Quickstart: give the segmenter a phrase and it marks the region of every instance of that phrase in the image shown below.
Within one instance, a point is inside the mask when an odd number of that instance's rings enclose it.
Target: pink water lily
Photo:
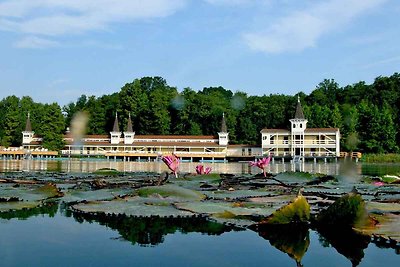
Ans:
[[[256,166],[264,171],[263,172],[264,177],[266,177],[266,171],[265,169],[268,165],[270,163],[271,157],[266,157],[268,158],[264,158],[250,162],[250,166]]]
[[[196,173],[201,175],[204,174],[209,174],[211,172],[212,168],[210,167],[206,167],[205,169],[203,165],[197,165],[196,168]]]
[[[172,155],[164,156],[161,157],[162,160],[167,166],[174,174],[177,179],[178,177],[178,173],[177,175],[179,168],[180,160],[178,156],[173,153]]]
[[[378,186],[382,186],[386,184],[383,182],[374,182],[373,185]]]

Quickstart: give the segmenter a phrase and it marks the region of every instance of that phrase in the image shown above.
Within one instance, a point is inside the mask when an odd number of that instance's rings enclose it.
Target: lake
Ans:
[[[389,247],[358,236],[351,233],[319,233],[313,230],[293,229],[280,231],[267,231],[258,233],[251,230],[209,221],[204,218],[161,218],[157,217],[147,218],[112,216],[105,217],[71,213],[64,204],[50,203],[43,207],[17,212],[0,213],[0,266],[387,266],[400,266],[399,249]],[[72,160],[1,160],[0,164],[0,172],[20,171],[25,172],[43,171],[83,173],[92,172],[101,168],[112,168],[125,172],[162,172],[167,170],[164,164],[157,162],[139,162]],[[352,162],[291,164],[275,162],[269,166],[269,172],[300,171],[338,175],[359,175],[363,174],[376,175],[385,173],[400,174],[400,164],[365,164]],[[257,169],[249,167],[247,163],[204,163],[213,168],[213,172],[228,173],[258,173]],[[185,172],[193,172],[197,163],[182,163],[181,170]]]
[[[282,242],[267,240],[251,230],[236,230],[230,227],[221,225],[211,225],[207,227],[202,219],[181,219],[171,223],[165,222],[160,218],[152,219],[136,219],[97,221],[89,218],[75,217],[56,206],[50,214],[36,214],[24,219],[11,218],[5,219],[0,219],[0,252],[1,266],[297,266],[296,261],[287,254],[277,248],[282,248]],[[400,259],[398,252],[391,248],[379,248],[374,243],[348,248],[342,245],[335,248],[323,237],[315,231],[307,230],[305,235],[309,240],[309,244],[305,247],[306,251],[301,260],[302,266],[352,266],[351,258],[361,266],[398,266]],[[284,247],[292,251],[298,250],[298,244],[287,242]],[[347,242],[344,237],[342,244]]]
[[[93,172],[102,168],[108,168],[115,169],[122,172],[151,172],[160,173],[168,170],[163,162],[137,162],[97,160],[91,159],[62,159],[52,160],[54,159],[44,160],[37,159],[31,160],[3,160],[0,160],[0,172],[21,171],[42,171],[82,173]],[[267,172],[276,173],[291,171],[300,171],[314,173],[321,173],[331,175],[359,175],[363,174],[372,175],[395,174],[400,175],[400,163],[396,164],[369,164],[358,162],[358,163],[349,160],[329,163],[319,162],[320,163],[306,162],[292,164],[288,162],[283,163],[279,161],[270,164],[267,168]],[[201,163],[212,168],[212,172],[217,173],[250,174],[255,174],[259,172],[258,168],[249,166],[248,162],[231,162],[229,163]],[[191,173],[195,172],[195,167],[200,163],[196,162],[182,162],[180,166],[181,172],[187,173]]]

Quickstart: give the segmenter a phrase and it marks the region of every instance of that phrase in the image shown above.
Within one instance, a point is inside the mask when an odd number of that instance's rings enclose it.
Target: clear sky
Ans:
[[[124,84],[145,76],[161,76],[166,79],[169,85],[177,87],[180,92],[186,86],[198,91],[207,86],[222,86],[233,91],[243,91],[251,95],[259,95],[276,93],[293,95],[301,90],[308,94],[324,79],[334,79],[342,86],[363,80],[370,84],[378,76],[388,76],[400,71],[400,0],[394,0],[0,0],[0,99],[8,95],[31,96],[37,102],[57,102],[62,105],[75,100],[82,94],[101,96],[119,91]]]

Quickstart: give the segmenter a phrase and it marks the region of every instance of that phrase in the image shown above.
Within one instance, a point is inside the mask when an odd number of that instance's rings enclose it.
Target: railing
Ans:
[[[349,157],[354,158],[358,158],[358,159],[362,157],[362,153],[360,152],[340,152],[340,157],[346,158]]]
[[[332,145],[336,144],[336,141],[334,140],[295,140],[291,141],[287,140],[277,141],[272,140],[274,141],[267,142],[267,144],[276,145],[291,145],[289,144],[296,145]]]
[[[336,153],[332,152],[310,152],[308,153],[304,153],[304,156],[307,157],[336,157]],[[268,152],[267,153],[263,155],[266,156],[279,157],[292,156],[290,152],[280,152],[282,153]]]

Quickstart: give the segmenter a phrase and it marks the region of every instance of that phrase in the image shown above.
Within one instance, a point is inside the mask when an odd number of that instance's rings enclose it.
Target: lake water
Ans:
[[[92,218],[87,215],[72,214],[61,205],[52,204],[47,207],[18,212],[0,213],[0,266],[386,266],[400,266],[400,258],[398,249],[388,248],[350,234],[324,235],[311,230],[290,235],[286,233],[268,232],[262,235],[250,230],[245,230],[210,222],[200,218],[182,219],[108,217],[104,218]],[[18,171],[91,172],[101,168],[112,168],[125,172],[162,172],[167,170],[163,163],[155,162],[138,162],[71,160],[1,160],[0,165],[0,172]],[[356,175],[365,174],[374,175],[386,173],[400,174],[400,164],[365,164],[352,162],[291,164],[275,162],[269,166],[268,172],[299,171],[315,172],[337,175]],[[249,167],[247,163],[204,163],[213,168],[213,172],[228,173],[259,173],[258,169]],[[197,163],[182,163],[181,172],[193,172]],[[302,265],[298,265],[290,252],[300,257]],[[298,237],[293,240],[288,237]]]
[[[169,222],[164,219],[125,219],[96,220],[77,216],[73,217],[65,211],[58,211],[51,207],[54,211],[49,214],[37,214],[24,219],[10,218],[0,220],[0,266],[297,266],[296,261],[279,248],[288,248],[291,252],[299,248],[299,243],[285,243],[286,238],[282,237],[283,241],[269,240],[250,230],[236,230],[226,226],[213,224],[207,225],[203,219],[181,219]],[[334,248],[322,235],[308,229],[303,236],[310,242],[300,248],[307,250],[301,259],[302,266],[352,266],[352,260],[361,266],[399,266],[400,258],[393,248],[379,248],[372,243],[347,247],[336,243]],[[342,244],[346,244],[346,238],[342,238]]]
[[[77,159],[45,160],[38,160],[0,160],[0,172],[19,171],[43,171],[66,172],[82,173],[93,172],[102,168],[108,168],[115,169],[122,172],[153,172],[160,173],[168,170],[163,162],[132,162],[99,160]],[[279,161],[276,161],[267,167],[267,171],[273,173],[277,173],[289,171],[301,171],[313,173],[322,173],[332,175],[358,175],[365,174],[372,175],[395,174],[400,175],[400,163],[396,164],[367,164],[359,162],[349,161],[342,161],[330,163],[326,163],[322,162],[318,163],[309,162],[292,164],[287,162],[283,163]],[[233,162],[231,163],[201,163],[212,168],[212,172],[217,173],[250,174],[255,174],[260,172],[258,168],[249,166],[248,162]],[[182,162],[180,166],[180,171],[186,173],[195,172],[195,167],[200,163],[196,162]]]

